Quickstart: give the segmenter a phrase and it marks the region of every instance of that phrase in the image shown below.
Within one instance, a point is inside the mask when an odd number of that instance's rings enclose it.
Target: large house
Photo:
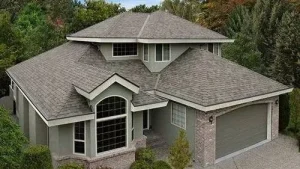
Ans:
[[[223,58],[220,46],[224,43],[232,43],[234,40],[166,12],[159,11],[149,14],[127,12],[111,18],[66,37],[69,42],[14,66],[8,69],[7,73],[11,79],[11,96],[14,100],[15,112],[22,130],[32,144],[42,144],[50,146],[55,166],[70,161],[76,161],[84,163],[87,168],[94,169],[99,165],[117,168],[128,168],[135,159],[135,152],[137,148],[146,146],[147,138],[146,130],[150,130],[163,138],[167,144],[171,144],[177,136],[180,130],[186,131],[189,142],[193,160],[202,166],[212,165],[220,161],[268,142],[278,137],[279,105],[278,96],[290,92],[291,88],[234,63]]]

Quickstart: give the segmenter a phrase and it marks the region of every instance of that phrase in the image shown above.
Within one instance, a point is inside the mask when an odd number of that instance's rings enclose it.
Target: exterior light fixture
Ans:
[[[213,116],[210,116],[209,119],[209,121],[212,125],[213,121]]]
[[[276,106],[277,105],[279,104],[279,100],[277,99],[275,102]]]

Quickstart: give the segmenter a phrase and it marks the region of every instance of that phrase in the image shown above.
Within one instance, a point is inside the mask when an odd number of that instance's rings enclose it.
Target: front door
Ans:
[[[143,113],[143,129],[145,130],[149,129],[149,110],[144,110]]]

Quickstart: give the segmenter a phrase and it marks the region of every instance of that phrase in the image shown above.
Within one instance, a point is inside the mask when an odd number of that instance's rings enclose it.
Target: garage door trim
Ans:
[[[229,158],[231,158],[249,150],[255,148],[264,144],[270,141],[271,141],[272,119],[272,103],[269,102],[267,107],[267,139],[258,143],[240,150],[232,153],[220,158],[216,159],[215,162],[216,163],[220,162]],[[252,106],[250,105],[246,105],[244,106],[238,107],[234,109],[232,109],[224,113],[216,115],[216,119],[219,116],[221,116],[227,113],[229,113],[233,111],[247,106]],[[216,146],[216,142],[218,141],[215,141],[215,148]],[[256,103],[256,104],[260,104],[261,103]],[[251,104],[254,105],[256,105],[255,104]],[[217,123],[215,124],[218,125]],[[216,130],[216,125],[215,127]],[[215,150],[216,152],[216,149]]]

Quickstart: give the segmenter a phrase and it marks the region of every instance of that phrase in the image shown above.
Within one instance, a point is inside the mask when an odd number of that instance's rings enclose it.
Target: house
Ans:
[[[220,46],[224,43],[230,43],[234,41],[222,35],[165,12],[160,11],[149,14],[126,12],[68,36],[69,42],[14,66],[8,69],[7,73],[11,79],[10,95],[14,100],[15,112],[22,130],[32,144],[42,144],[50,146],[55,166],[70,161],[78,161],[93,169],[100,165],[118,168],[128,168],[135,159],[134,153],[137,148],[146,146],[147,138],[143,131],[147,129],[160,135],[168,144],[172,143],[177,136],[179,130],[185,130],[189,141],[193,160],[203,166],[208,166],[270,141],[278,137],[279,105],[278,96],[293,91],[291,88],[236,64],[221,57],[222,53]]]

